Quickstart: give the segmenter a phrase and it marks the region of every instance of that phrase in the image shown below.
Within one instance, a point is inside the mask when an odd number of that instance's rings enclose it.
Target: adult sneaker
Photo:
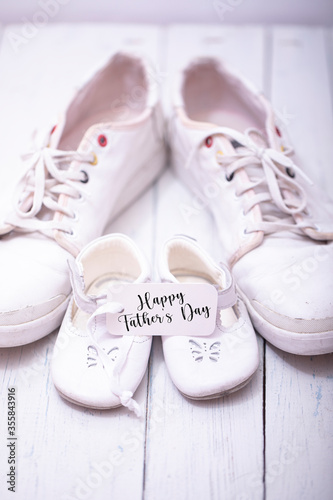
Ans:
[[[258,368],[259,356],[256,335],[242,299],[237,295],[232,277],[227,267],[221,264],[217,265],[211,258],[195,241],[184,236],[176,236],[165,243],[159,263],[159,275],[162,281],[176,283],[208,283],[215,287],[218,291],[216,326],[213,334],[191,337],[182,335],[179,331],[173,336],[162,336],[164,357],[171,378],[181,393],[192,399],[210,399],[226,395],[239,389],[247,384]]]
[[[92,408],[104,409],[125,406],[140,416],[141,412],[139,405],[132,396],[142,379],[146,370],[151,347],[151,337],[143,336],[124,336],[114,335],[107,330],[106,315],[121,312],[122,306],[119,302],[108,301],[108,289],[118,292],[125,283],[145,283],[151,281],[150,270],[145,258],[131,239],[121,234],[112,234],[98,238],[85,246],[71,265],[71,279],[73,290],[73,297],[70,302],[57,338],[52,359],[52,374],[54,383],[61,396],[73,403]]]
[[[219,236],[225,250],[225,257],[232,268],[241,294],[245,301],[254,324],[259,333],[274,345],[285,351],[298,354],[317,354],[333,352],[333,303],[332,296],[333,274],[333,204],[302,171],[289,143],[287,136],[278,121],[269,102],[245,81],[229,70],[218,59],[204,58],[193,61],[182,73],[176,97],[174,113],[170,121],[170,138],[174,166],[178,174],[194,193],[193,202],[183,208],[185,217],[194,217],[201,207],[208,206],[215,219]]]
[[[156,85],[149,84],[149,67],[142,59],[123,53],[118,53],[84,85],[69,105],[62,119],[47,136],[41,147],[25,156],[26,166],[15,198],[14,207],[0,228],[0,272],[2,285],[0,295],[0,348],[30,343],[46,335],[59,326],[69,301],[71,290],[67,261],[72,260],[87,243],[102,234],[107,224],[127,206],[156,178],[163,168],[165,161],[162,111],[158,101]]]

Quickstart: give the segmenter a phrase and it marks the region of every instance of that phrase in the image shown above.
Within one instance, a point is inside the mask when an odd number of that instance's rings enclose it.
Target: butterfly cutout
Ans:
[[[96,348],[93,345],[89,345],[87,349],[87,362],[88,368],[95,366],[97,366],[98,353]],[[116,361],[119,349],[118,347],[114,347],[107,352],[107,353],[110,357],[112,361]],[[105,350],[104,347],[103,350]]]
[[[221,343],[217,341],[212,343],[210,346],[207,342],[203,342],[202,344],[197,341],[189,340],[190,347],[193,358],[196,362],[201,362],[205,359],[208,359],[213,362],[217,362],[220,357],[220,351]]]

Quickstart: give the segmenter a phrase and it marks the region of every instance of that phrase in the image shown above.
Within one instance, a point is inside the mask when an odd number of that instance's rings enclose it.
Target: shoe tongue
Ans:
[[[258,148],[263,149],[270,148],[278,150],[278,142],[272,143],[272,137],[265,137],[259,130],[251,129],[246,130],[244,135],[250,139]],[[280,218],[284,216],[281,211],[274,202],[269,202],[265,203],[261,203],[260,206],[262,216],[265,220],[266,216]],[[246,167],[246,174],[251,182],[255,182],[263,178],[264,175],[263,166],[253,164]],[[269,189],[266,183],[263,184],[254,188],[255,194],[266,193]],[[236,141],[232,140],[231,143],[235,150],[239,149],[240,152],[242,147],[246,147]]]
[[[82,132],[80,131],[80,127],[77,127],[79,132],[81,132],[81,136],[71,131],[66,130],[66,137],[63,136],[66,126],[66,116],[62,114],[57,124],[54,125],[50,131],[49,140],[48,144],[50,148],[55,149],[83,152],[91,151],[91,144],[94,139],[103,129],[103,124],[95,124],[89,127],[86,131]]]
[[[90,152],[94,149],[93,145],[96,143],[97,146],[97,138],[99,134],[103,133],[103,124],[94,124],[86,130],[77,148],[77,151],[81,153],[85,153]]]

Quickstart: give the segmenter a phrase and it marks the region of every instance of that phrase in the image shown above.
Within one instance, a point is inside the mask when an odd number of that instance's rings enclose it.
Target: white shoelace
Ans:
[[[119,379],[121,371],[124,366],[134,341],[134,336],[123,336],[120,341],[121,343],[120,356],[115,363],[110,361],[110,358],[98,341],[98,337],[106,331],[106,314],[113,314],[122,312],[123,308],[122,304],[115,302],[107,302],[107,297],[106,293],[98,295],[87,295],[84,293],[85,287],[82,275],[77,267],[76,263],[72,264],[68,263],[70,270],[70,277],[73,290],[74,300],[79,308],[90,315],[87,325],[88,333],[91,341],[91,345],[96,351],[110,382],[110,389],[113,394],[118,397],[121,404],[135,413],[139,418],[142,414],[140,406],[133,398],[133,392],[121,388]]]
[[[56,229],[68,233],[72,231],[68,220],[53,220],[53,216],[50,220],[36,217],[45,209],[50,212],[58,212],[70,218],[76,217],[73,211],[60,204],[58,200],[59,195],[66,195],[73,198],[81,198],[78,181],[87,182],[88,178],[85,171],[70,168],[71,162],[94,163],[95,157],[93,153],[86,154],[75,151],[64,151],[44,147],[36,151],[27,154],[22,157],[28,164],[18,184],[14,199],[14,211],[6,217],[7,230],[16,229],[23,231],[39,231],[50,236],[51,231]]]
[[[296,176],[300,176],[310,184],[313,183],[304,173],[289,157],[292,152],[291,148],[280,152],[268,147],[261,148],[251,139],[250,134],[254,133],[262,136],[257,129],[248,129],[244,135],[230,128],[223,127],[212,130],[209,135],[221,134],[226,136],[240,144],[233,155],[217,154],[217,162],[225,167],[226,178],[232,180],[233,175],[240,169],[247,169],[250,181],[236,192],[236,196],[241,196],[251,190],[257,190],[253,196],[244,201],[244,214],[248,213],[255,205],[268,202],[281,212],[288,216],[272,215],[263,212],[264,220],[248,227],[246,232],[262,231],[267,234],[279,231],[290,230],[297,233],[302,232],[302,228],[317,228],[309,222],[296,222],[293,215],[302,213],[306,208],[307,201],[304,189],[296,180]],[[202,146],[202,138],[200,142],[192,151],[186,163],[186,167],[188,167],[198,147]]]

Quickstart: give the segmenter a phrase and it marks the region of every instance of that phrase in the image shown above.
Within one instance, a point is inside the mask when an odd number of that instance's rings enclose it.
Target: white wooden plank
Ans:
[[[333,355],[303,357],[284,353],[267,345],[266,362],[267,369],[266,380],[266,491],[268,500],[277,500],[281,498],[301,498],[305,500],[316,498],[327,500],[332,499],[333,484],[331,472],[333,460],[332,444],[333,438],[332,398],[333,394],[332,369]]]
[[[158,499],[176,498],[201,500],[209,498],[219,499],[246,498],[250,487],[256,499],[263,496],[262,476],[263,472],[262,367],[246,388],[232,395],[217,400],[202,402],[194,402],[182,397],[169,379],[163,360],[160,340],[155,340],[150,373],[149,398],[149,416],[147,434],[145,476],[145,499]],[[263,85],[263,32],[259,29],[245,27],[240,30],[218,26],[174,26],[169,30],[168,62],[167,73],[170,80],[177,69],[191,57],[200,54],[215,54],[236,62],[239,68],[248,72],[250,77],[259,85]],[[172,171],[167,171],[158,183],[158,190],[156,214],[156,244],[158,252],[165,239],[176,233],[184,233],[193,236],[217,259],[221,254],[221,247],[216,237],[212,220],[205,209],[187,220],[182,214],[182,205],[193,203],[193,197],[175,178]],[[244,46],[251,47],[250,53],[244,51]]]
[[[333,460],[333,433],[332,400],[333,389],[332,368],[333,355],[302,357],[284,353],[267,345],[266,362],[266,499],[271,500],[286,498],[301,498],[307,500],[318,498],[325,500],[332,498],[333,484],[331,471]],[[333,158],[332,139],[333,129],[331,99],[323,34],[322,29],[314,29],[291,27],[274,29],[273,36],[272,85],[271,97],[274,105],[287,111],[292,115],[288,124],[295,147],[304,160],[309,173],[332,189],[332,166]]]
[[[332,195],[333,175],[332,161],[333,153],[332,133],[333,129],[332,98],[324,35],[323,30],[319,28],[290,28],[276,29],[273,42],[274,72],[272,91],[274,107],[278,110],[289,131],[291,140],[305,170],[312,178]]]
[[[6,393],[8,385],[16,385],[18,402],[18,469],[16,498],[55,499],[80,498],[86,496],[90,498],[125,498],[138,499],[142,497],[145,427],[145,419],[139,420],[124,408],[103,412],[80,408],[63,401],[53,386],[49,371],[49,362],[57,332],[38,342],[20,348],[0,350],[1,385],[4,396],[1,402],[0,421],[1,436],[6,435]],[[159,31],[157,27],[100,25],[67,25],[46,27],[19,51],[14,54],[7,34],[21,27],[8,27],[5,33],[0,58],[1,79],[0,84],[0,129],[3,139],[2,145],[4,162],[0,170],[0,186],[10,186],[22,166],[17,162],[19,149],[27,143],[33,128],[51,120],[81,81],[116,50],[139,48],[156,61],[159,48]],[[153,191],[149,191],[110,226],[110,230],[124,232],[132,236],[149,256],[152,247]],[[0,474],[7,472],[7,450],[2,442],[0,450]],[[147,390],[146,376],[136,394],[139,403],[145,405]],[[0,495],[2,499],[12,498],[12,493],[7,491],[5,481],[1,480]]]

